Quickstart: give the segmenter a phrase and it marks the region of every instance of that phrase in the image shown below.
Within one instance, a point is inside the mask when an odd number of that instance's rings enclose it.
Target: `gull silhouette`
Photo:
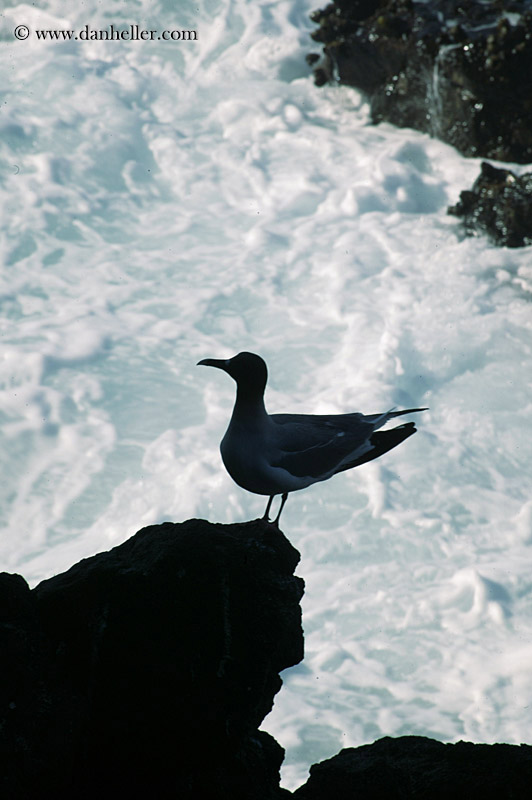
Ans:
[[[273,523],[277,526],[289,493],[328,479],[338,473],[355,467],[381,456],[416,432],[415,423],[409,422],[389,430],[377,432],[388,420],[405,414],[427,410],[423,408],[392,410],[379,414],[366,415],[359,413],[331,415],[283,414],[268,415],[264,403],[264,394],[268,375],[266,363],[260,356],[249,352],[242,352],[229,359],[203,359],[197,364],[222,369],[237,382],[236,399],[231,419],[220,446],[223,463],[232,479],[241,487],[253,493],[270,496],[263,519],[269,521],[269,513],[274,497],[280,493],[282,497],[279,511]]]

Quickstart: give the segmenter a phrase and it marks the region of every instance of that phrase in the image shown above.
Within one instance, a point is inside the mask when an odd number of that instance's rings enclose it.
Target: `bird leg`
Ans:
[[[288,497],[288,493],[287,492],[282,494],[282,496],[280,508],[276,518],[275,519],[272,524],[277,525],[275,526],[279,527],[279,521],[281,514],[281,513],[286,502]]]
[[[273,500],[275,495],[270,496],[267,505],[265,513],[261,520],[269,522],[279,528],[279,521],[281,513],[288,497],[288,493],[283,493],[282,495],[280,508],[275,520],[271,521],[269,518],[269,514]]]
[[[274,495],[273,495],[269,497],[269,498],[264,516],[263,515],[262,520],[269,522],[269,513],[274,497]]]

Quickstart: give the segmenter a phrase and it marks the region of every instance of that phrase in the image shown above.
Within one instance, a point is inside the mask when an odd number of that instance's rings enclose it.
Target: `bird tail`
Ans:
[[[422,408],[414,408],[403,410],[399,410],[391,409],[387,414],[388,418],[392,418],[403,415],[416,412],[420,412],[425,410],[429,410],[427,406]]]
[[[409,422],[387,431],[374,432],[370,438],[371,449],[367,452],[352,461],[339,466],[335,474],[360,465],[376,458],[391,450],[417,431],[413,422]],[[424,409],[412,409],[408,411],[397,412],[393,415],[395,416],[415,410],[426,410]]]
[[[427,406],[423,408],[413,408],[401,410],[397,410],[393,408],[386,412],[379,414],[365,415],[364,419],[374,425],[374,430],[383,427],[387,421],[393,418],[412,413],[428,410]]]

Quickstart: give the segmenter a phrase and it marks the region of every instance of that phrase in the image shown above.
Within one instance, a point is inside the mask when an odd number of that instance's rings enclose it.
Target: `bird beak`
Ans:
[[[224,359],[212,359],[208,358],[200,361],[196,364],[199,365],[210,366],[222,369],[222,370],[226,371],[227,368],[228,360]]]

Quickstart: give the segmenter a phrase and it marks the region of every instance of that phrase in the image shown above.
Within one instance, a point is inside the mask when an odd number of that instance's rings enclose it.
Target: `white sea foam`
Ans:
[[[496,249],[483,238],[465,239],[445,208],[477,177],[480,162],[463,158],[450,148],[417,132],[369,125],[367,107],[357,92],[339,87],[314,88],[305,61],[313,0],[216,0],[192,3],[144,2],[128,8],[121,2],[72,4],[51,0],[36,7],[11,3],[0,20],[2,83],[0,217],[2,221],[0,408],[3,423],[0,557],[3,570],[21,572],[33,584],[82,558],[123,541],[143,525],[198,516],[226,522],[260,516],[265,502],[236,488],[222,469],[217,447],[232,407],[234,387],[222,374],[200,373],[194,366],[199,357],[232,355],[243,348],[260,352],[270,364],[267,403],[271,411],[374,412],[396,406],[427,405],[416,436],[381,460],[291,496],[282,517],[284,530],[303,555],[298,572],[304,577],[305,662],[289,671],[265,727],[286,747],[285,786],[301,784],[310,763],[386,734],[422,733],[444,740],[529,742],[532,640],[531,507],[531,250]],[[103,29],[112,23],[158,29],[197,29],[198,41],[164,42],[15,42],[13,27]]]

